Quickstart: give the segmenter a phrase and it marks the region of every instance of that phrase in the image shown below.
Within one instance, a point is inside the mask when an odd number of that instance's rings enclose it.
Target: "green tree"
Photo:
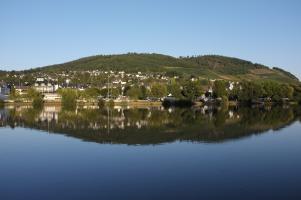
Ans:
[[[142,92],[140,88],[138,87],[140,86],[135,85],[131,87],[126,91],[126,95],[130,97],[130,98],[134,100],[138,100],[142,95]]]
[[[9,95],[9,99],[13,100],[17,100],[21,98],[21,96],[17,90],[13,87],[12,87]]]
[[[114,88],[116,87],[112,88],[110,88],[110,97],[115,99],[116,98],[121,94],[121,88],[119,87]]]
[[[283,84],[281,88],[281,94],[283,95],[280,95],[284,98],[287,98],[292,99],[293,97],[294,92],[294,88],[290,86],[287,84]]]
[[[169,84],[167,88],[168,88],[168,93],[172,94],[174,97],[179,98],[179,99],[183,97],[181,87],[182,86],[174,81],[170,84]]]
[[[227,89],[227,83],[224,81],[220,80],[216,80],[214,83],[213,92],[213,94],[215,97],[219,97],[228,96]]]
[[[165,84],[156,83],[152,85],[151,88],[151,94],[152,96],[157,98],[161,98],[167,95],[167,88]]]
[[[147,98],[148,94],[148,90],[145,86],[141,86],[140,88],[141,92],[141,94],[139,98],[143,100],[145,100]]]
[[[63,108],[67,109],[68,110],[74,110],[76,108],[77,92],[76,90],[70,89],[61,89],[60,91],[59,89],[59,94],[61,94],[62,98],[62,104]]]
[[[240,101],[251,102],[252,100],[256,100],[261,97],[264,97],[265,95],[265,91],[263,85],[260,83],[256,83],[248,81],[243,81],[240,86],[241,87],[238,93],[238,98]]]
[[[296,101],[300,103],[298,104],[301,104],[301,85],[296,85],[298,86],[294,86],[293,98],[295,102]]]
[[[25,96],[25,98],[33,102],[32,103],[32,104],[34,108],[39,108],[43,106],[43,95],[39,92],[34,89],[35,88],[30,88],[27,92]]]
[[[97,88],[88,88],[84,90],[82,94],[82,97],[89,99],[96,99],[100,94],[100,90]]]
[[[183,90],[182,92],[183,96],[190,100],[194,101],[195,100],[202,95],[202,89],[200,84],[199,81],[186,81],[186,84],[185,82],[183,86]]]

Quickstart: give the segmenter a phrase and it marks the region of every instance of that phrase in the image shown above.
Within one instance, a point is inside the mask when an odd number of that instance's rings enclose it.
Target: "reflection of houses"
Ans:
[[[47,122],[53,121],[57,122],[58,120],[58,113],[60,112],[60,108],[56,106],[45,106],[43,110],[40,114],[38,118],[38,120],[43,121],[49,121]]]
[[[37,78],[36,83],[34,85],[34,89],[38,91],[38,92],[45,93],[53,93],[58,89],[58,85],[53,84],[47,81],[43,78]]]
[[[44,101],[49,102],[60,102],[61,100],[61,95],[60,95],[56,93],[44,93],[44,99],[43,97]]]
[[[42,112],[39,117],[38,120],[43,121],[49,121],[47,122],[53,121],[57,122],[58,120],[58,113],[52,112]]]
[[[16,86],[14,87],[16,92],[21,95],[27,94],[27,91],[31,88],[28,86]]]

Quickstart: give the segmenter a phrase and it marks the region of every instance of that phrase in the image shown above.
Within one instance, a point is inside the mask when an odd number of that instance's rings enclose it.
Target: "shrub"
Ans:
[[[58,92],[62,95],[62,105],[64,109],[70,110],[74,110],[76,108],[76,104],[77,94],[75,90],[69,89],[65,89]]]

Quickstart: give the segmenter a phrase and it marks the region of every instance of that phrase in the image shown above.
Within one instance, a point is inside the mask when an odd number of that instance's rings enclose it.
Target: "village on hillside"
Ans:
[[[206,79],[199,77],[191,76],[187,77],[163,73],[140,72],[132,73],[121,71],[112,71],[93,70],[89,71],[74,71],[50,73],[40,72],[30,74],[26,73],[20,73],[16,74],[8,73],[6,75],[5,80],[0,80],[0,100],[7,103],[20,102],[33,102],[33,96],[39,96],[43,102],[61,102],[67,92],[72,92],[77,94],[73,95],[77,102],[97,102],[100,100],[118,102],[140,101],[159,102],[166,100],[171,102],[179,100],[188,100],[193,102],[197,102],[236,101],[268,102],[267,101],[281,102],[293,100],[299,94],[297,89],[288,84],[282,84],[270,81],[260,82],[256,83],[247,81],[242,82],[216,79]]]
[[[23,80],[24,74],[15,75],[15,80],[8,83],[4,81],[0,81],[1,91],[1,100],[12,101],[14,100],[9,98],[12,90],[19,95],[25,95],[29,89],[33,89],[43,94],[43,98],[45,102],[60,101],[61,96],[57,91],[61,89],[72,89],[82,91],[93,88],[97,88],[99,92],[98,98],[112,99],[116,101],[121,100],[140,99],[135,97],[135,94],[131,94],[130,88],[137,87],[142,87],[149,91],[151,91],[153,83],[162,86],[162,95],[153,95],[149,94],[145,99],[159,100],[165,97],[172,97],[176,94],[171,93],[164,87],[173,83],[172,82],[180,79],[179,76],[168,77],[161,73],[144,73],[140,72],[134,73],[126,73],[123,71],[113,72],[115,71],[106,71],[95,70],[80,72],[82,76],[90,77],[80,79],[79,73],[75,71],[67,73],[60,73],[53,76],[46,74],[38,74],[32,77],[34,81],[29,81]],[[212,93],[212,87],[205,80],[206,84],[200,84],[200,88],[202,87],[203,91]],[[227,89],[232,90],[234,82],[229,82]],[[198,81],[198,78],[191,77],[189,81],[194,82]],[[216,80],[208,80],[212,83]]]

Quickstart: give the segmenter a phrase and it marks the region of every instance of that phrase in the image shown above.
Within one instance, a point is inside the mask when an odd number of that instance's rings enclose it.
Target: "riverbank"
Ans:
[[[114,100],[116,101],[104,101],[104,106],[112,106],[129,107],[138,108],[153,107],[157,107],[164,106],[164,102],[160,101],[138,100],[134,100],[120,101]],[[6,106],[4,107],[15,106],[30,106],[32,105],[32,101],[19,101],[5,100],[7,101],[2,101],[0,102],[0,106]],[[280,105],[279,103],[273,102],[263,102],[259,104],[248,104],[237,101],[229,101],[226,106],[234,107],[238,106],[257,105],[267,106]],[[78,100],[77,103],[78,106],[99,106],[98,101],[86,101]],[[213,102],[209,103],[199,102],[193,102],[190,106],[196,107],[201,107],[207,105],[218,105],[222,102]],[[44,101],[44,105],[49,106],[62,106],[62,102],[60,101]],[[289,102],[283,102],[282,105],[298,105],[298,102],[291,101]],[[178,106],[172,105],[169,107],[176,107]]]

